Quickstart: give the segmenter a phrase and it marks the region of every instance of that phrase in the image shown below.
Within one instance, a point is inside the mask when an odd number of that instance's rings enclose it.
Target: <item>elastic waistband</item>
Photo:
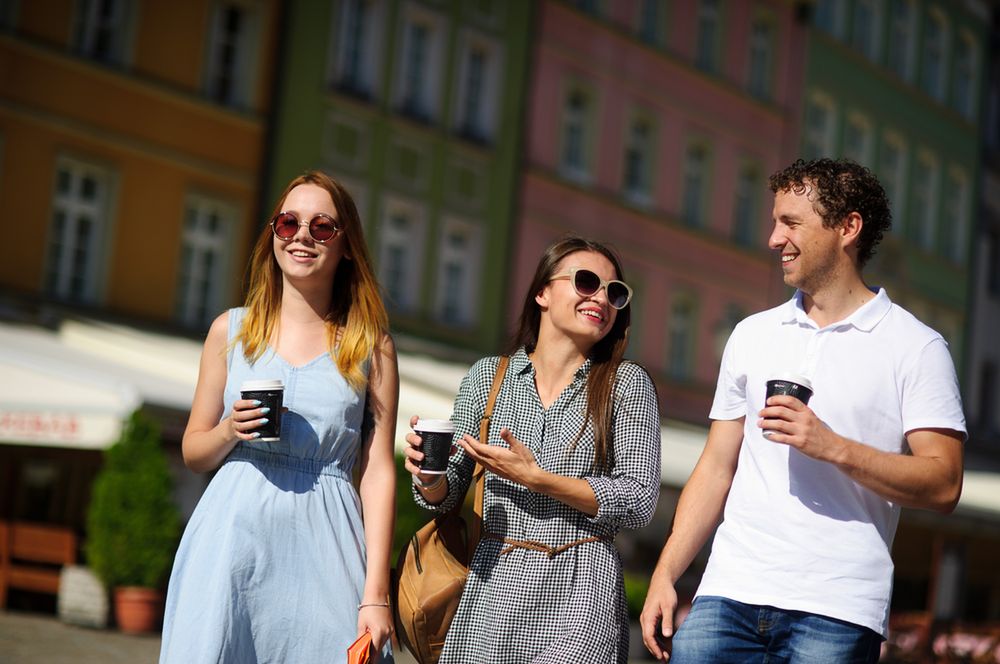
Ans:
[[[351,481],[351,473],[340,466],[338,461],[330,462],[293,456],[273,451],[251,448],[240,444],[232,450],[226,460],[227,463],[231,461],[240,461],[247,462],[259,467],[277,468],[283,468],[308,474],[332,476]]]

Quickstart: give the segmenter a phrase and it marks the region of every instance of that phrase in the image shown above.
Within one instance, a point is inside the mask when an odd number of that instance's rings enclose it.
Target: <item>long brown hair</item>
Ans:
[[[388,329],[388,319],[369,256],[356,206],[350,195],[340,183],[321,171],[310,171],[293,179],[286,187],[272,213],[272,217],[280,212],[288,195],[295,187],[305,184],[316,185],[329,192],[347,243],[334,275],[330,306],[326,318],[329,349],[341,373],[352,387],[360,393],[366,382],[362,366],[372,355],[374,349]],[[263,227],[252,251],[248,292],[245,306],[247,310],[237,340],[242,342],[245,358],[252,363],[262,355],[278,323],[283,284],[281,273],[273,249],[272,227],[268,224]],[[339,346],[336,339],[338,327],[342,329]]]
[[[592,422],[595,442],[594,466],[598,471],[610,469],[614,462],[612,434],[615,383],[618,367],[622,362],[627,345],[631,308],[631,304],[618,311],[612,329],[592,347],[589,355],[591,366],[587,380],[587,404],[584,422],[573,443],[577,443],[585,431],[588,422]],[[508,351],[512,353],[522,346],[531,354],[537,345],[541,316],[541,310],[535,298],[553,278],[559,265],[568,255],[582,251],[595,252],[605,257],[612,263],[618,280],[625,280],[619,257],[608,247],[595,241],[572,235],[558,240],[547,248],[540,260],[524,300],[517,331],[513,337]]]

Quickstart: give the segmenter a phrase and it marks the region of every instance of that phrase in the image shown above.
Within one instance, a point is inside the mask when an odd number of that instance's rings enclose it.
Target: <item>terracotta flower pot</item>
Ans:
[[[161,590],[139,587],[117,587],[114,591],[116,620],[120,631],[128,633],[143,633],[157,630],[162,616],[164,596]]]

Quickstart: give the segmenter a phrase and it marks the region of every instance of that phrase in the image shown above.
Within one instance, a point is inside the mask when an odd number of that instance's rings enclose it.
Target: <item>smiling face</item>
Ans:
[[[770,248],[779,251],[784,283],[811,295],[831,282],[842,267],[843,261],[850,260],[843,250],[842,237],[839,227],[825,227],[821,216],[815,211],[811,197],[812,187],[808,187],[798,193],[792,190],[778,191],[775,195],[773,214],[774,228],[768,242]]]
[[[280,211],[294,213],[302,223],[293,237],[287,241],[273,236],[273,251],[279,267],[286,280],[313,279],[331,284],[340,260],[344,258],[346,243],[345,235],[342,231],[324,243],[315,242],[309,233],[306,223],[318,214],[324,214],[338,221],[338,212],[328,191],[318,185],[306,183],[295,187],[287,194]]]
[[[534,297],[541,310],[539,337],[545,336],[546,332],[554,332],[568,336],[589,347],[604,338],[614,325],[618,311],[609,305],[604,287],[591,296],[578,295],[570,279],[553,279]],[[553,277],[565,275],[574,267],[589,269],[606,281],[620,278],[610,260],[601,254],[590,251],[579,251],[568,255],[559,263],[553,273]]]

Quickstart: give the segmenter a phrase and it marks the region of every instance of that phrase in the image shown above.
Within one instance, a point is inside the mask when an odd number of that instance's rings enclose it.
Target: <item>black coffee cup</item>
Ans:
[[[419,419],[414,427],[414,431],[421,437],[424,457],[420,467],[422,473],[435,474],[442,474],[446,472],[455,430],[454,424],[449,420]]]
[[[241,397],[246,400],[257,400],[261,402],[261,406],[271,409],[265,416],[269,421],[251,431],[259,433],[258,441],[271,442],[280,440],[281,420],[284,388],[282,379],[267,379],[265,380],[252,380],[244,381],[241,386]]]
[[[807,405],[813,393],[810,379],[803,376],[794,374],[783,374],[766,382],[766,399],[778,395],[787,395],[799,399],[802,403]],[[767,436],[770,432],[765,429],[761,434]]]

